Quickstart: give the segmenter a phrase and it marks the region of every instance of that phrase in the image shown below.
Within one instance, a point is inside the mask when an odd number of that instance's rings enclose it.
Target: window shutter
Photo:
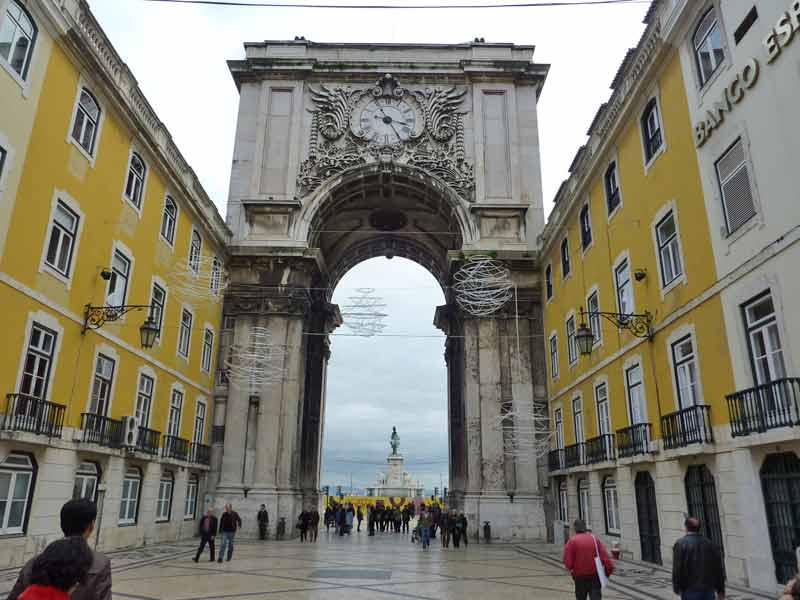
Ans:
[[[742,140],[740,139],[717,161],[717,170],[729,234],[736,231],[756,214],[755,206],[749,174],[747,168]]]

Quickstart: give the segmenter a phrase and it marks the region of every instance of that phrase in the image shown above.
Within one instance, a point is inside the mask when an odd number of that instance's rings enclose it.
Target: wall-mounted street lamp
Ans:
[[[151,310],[151,305],[94,306],[88,303],[85,307],[84,322],[82,333],[83,335],[89,329],[98,329],[108,322],[113,322],[118,320],[127,313],[134,310]],[[145,349],[150,349],[154,345],[159,333],[158,325],[153,318],[151,314],[146,319],[139,329],[141,346]]]
[[[626,330],[636,337],[650,339],[652,335],[652,315],[648,312],[640,314],[630,313],[632,314],[594,311],[590,312],[586,311],[581,307],[580,312],[581,322],[575,334],[576,344],[581,355],[586,356],[591,355],[594,344],[594,335],[586,320],[601,316],[613,324],[620,330]]]

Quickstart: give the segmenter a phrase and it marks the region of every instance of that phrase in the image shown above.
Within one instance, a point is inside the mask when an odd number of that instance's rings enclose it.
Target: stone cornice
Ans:
[[[167,128],[159,119],[144,95],[131,71],[118,54],[95,18],[85,0],[36,0],[49,11],[57,10],[64,18],[70,32],[60,40],[68,45],[70,50],[93,68],[92,74],[101,78],[106,85],[105,93],[118,103],[120,117],[129,119],[134,128],[149,145],[154,158],[160,161],[165,173],[182,194],[200,224],[214,241],[219,251],[224,253],[226,245],[232,234],[191,168],[175,144]]]

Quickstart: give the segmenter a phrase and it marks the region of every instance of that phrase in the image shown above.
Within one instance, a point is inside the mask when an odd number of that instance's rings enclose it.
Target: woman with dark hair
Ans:
[[[31,583],[19,597],[19,600],[68,600],[69,596],[81,583],[85,583],[88,572],[93,560],[92,553],[84,538],[80,536],[72,536],[52,542],[33,562],[31,577]]]

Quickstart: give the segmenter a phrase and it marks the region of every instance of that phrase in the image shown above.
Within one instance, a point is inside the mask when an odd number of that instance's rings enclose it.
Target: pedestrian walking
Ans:
[[[296,527],[299,531],[300,538],[300,542],[304,542],[307,541],[307,535],[309,524],[309,515],[305,510],[300,513],[297,520]]]
[[[30,584],[19,596],[20,600],[69,600],[71,594],[87,581],[88,573],[93,561],[93,554],[86,541],[82,536],[72,536],[57,540],[48,545],[42,553],[34,559],[31,570],[31,577]]]
[[[699,518],[690,516],[684,522],[686,534],[676,542],[673,548],[673,562],[672,573],[673,591],[680,596],[682,600],[715,600],[725,600],[725,577],[721,554],[715,545],[706,537],[700,533],[701,524]]]
[[[463,541],[465,547],[468,546],[468,522],[466,517],[462,511],[458,517],[458,522],[460,525],[460,530],[461,534],[460,537]]]
[[[347,535],[350,535],[352,530],[355,515],[355,511],[351,503],[345,513],[345,531]]]
[[[357,510],[357,532],[360,532],[360,529],[362,522],[364,516],[363,511],[361,506],[359,506]]]
[[[464,533],[462,519],[463,514],[459,516],[454,510],[452,513],[452,518],[454,525],[452,532],[452,539],[454,548],[459,548],[461,539]]]
[[[333,523],[334,519],[333,516],[333,512],[330,506],[327,506],[324,512],[324,521],[326,528],[326,532],[329,532],[330,527]]]
[[[320,515],[317,509],[314,509],[310,514],[309,530],[310,542],[316,542],[318,537],[319,524],[320,520]]]
[[[411,517],[411,510],[407,505],[402,512],[402,533],[406,534],[409,533],[409,525]]]
[[[421,510],[418,525],[419,535],[423,550],[428,550],[430,543],[430,534],[432,526],[432,519],[429,513],[423,507]]]
[[[443,512],[440,517],[439,523],[440,525],[440,538],[441,544],[443,548],[449,548],[450,538],[450,517],[447,512]]]
[[[87,499],[73,499],[63,505],[60,512],[60,523],[62,531],[65,537],[81,536],[85,541],[90,538],[94,530],[97,514],[97,508],[94,502]],[[92,563],[88,571],[86,581],[73,592],[70,600],[111,600],[112,579],[110,561],[104,554],[92,551]],[[20,572],[17,581],[8,595],[7,600],[18,600],[26,588],[31,585],[34,565],[36,556],[27,562]]]
[[[563,563],[570,572],[574,581],[576,600],[586,600],[587,596],[591,600],[602,600],[602,585],[595,560],[599,556],[605,577],[610,577],[614,570],[614,566],[604,546],[594,535],[587,531],[586,523],[580,519],[576,519],[573,525],[575,533],[569,540],[565,546],[563,556]]]
[[[198,532],[201,540],[195,556],[193,559],[197,563],[207,544],[210,550],[210,562],[215,561],[215,539],[218,529],[218,523],[217,519],[214,515],[214,511],[213,507],[209,507],[205,515],[200,521],[198,528]]]
[[[259,537],[261,540],[265,540],[267,536],[267,532],[269,520],[268,512],[265,506],[265,504],[261,504],[260,509],[257,514],[257,519],[259,530]]]
[[[219,530],[222,540],[220,546],[218,558],[218,562],[222,562],[227,549],[226,561],[231,561],[233,552],[235,532],[243,525],[240,516],[233,509],[231,503],[226,503],[224,511],[219,521]]]

